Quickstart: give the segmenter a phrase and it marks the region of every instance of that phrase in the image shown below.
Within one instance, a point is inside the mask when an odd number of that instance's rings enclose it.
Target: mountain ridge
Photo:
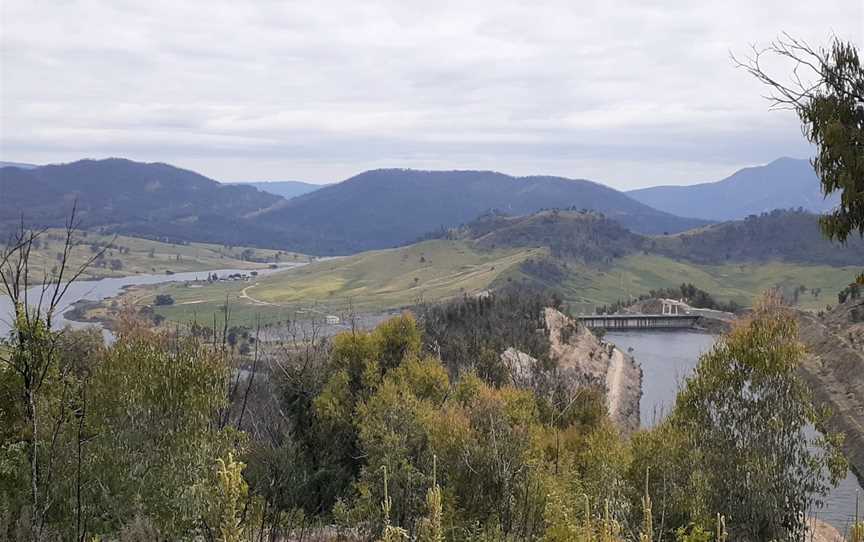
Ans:
[[[642,235],[629,231],[602,213],[554,209],[521,216],[487,214],[466,225],[441,233],[438,238],[470,240],[485,248],[508,247],[528,248],[547,247],[553,257],[602,264],[625,255],[639,252],[650,253],[698,264],[714,265],[727,263],[781,261],[805,264],[825,264],[835,266],[864,265],[864,239],[850,238],[846,244],[833,243],[821,235],[816,214],[795,210],[777,210],[744,219],[718,223],[672,235]]]
[[[13,167],[0,168],[0,224],[20,221],[22,210],[26,209],[25,221],[34,226],[56,226],[65,224],[74,205],[81,228],[102,228],[115,232],[155,238],[217,242],[238,245],[246,235],[237,235],[237,225],[244,215],[273,206],[283,198],[261,192],[253,187],[225,186],[196,172],[161,163],[142,163],[120,158],[110,158],[102,160],[83,160],[28,169]]]
[[[289,200],[260,190],[250,183],[223,184],[192,171],[157,162],[144,163],[118,158],[41,166],[30,169],[0,166],[0,226],[9,227],[20,220],[22,208],[28,212],[24,219],[36,226],[56,226],[64,224],[75,201],[82,227],[157,239],[211,242],[288,249],[321,255],[347,254],[408,244],[420,238],[466,224],[492,210],[511,215],[529,215],[545,209],[564,208],[593,210],[638,234],[672,236],[691,229],[707,226],[711,221],[683,217],[654,208],[612,188],[589,180],[540,175],[517,177],[493,171],[465,170],[435,171],[391,168],[365,171],[340,183],[325,185]],[[776,171],[786,168],[800,175],[804,161],[784,158],[763,166],[741,170],[730,178],[696,187],[746,186],[767,168]],[[818,184],[812,171],[805,176],[809,185]],[[714,196],[712,203],[721,207],[725,200]],[[760,190],[776,190],[776,182]],[[771,197],[770,202],[781,204],[781,198]],[[699,210],[692,203],[685,210]],[[671,187],[684,191],[694,187]]]
[[[753,214],[758,214],[776,209],[801,208],[811,212],[823,213],[831,209],[839,201],[836,196],[826,198],[822,195],[819,180],[808,160],[782,157],[766,164],[742,168],[721,180],[682,186],[664,185],[627,191],[628,195],[649,206],[674,214],[696,216],[716,221],[740,219]]]
[[[514,214],[526,214],[546,208],[573,206],[600,211],[632,229],[649,233],[677,232],[707,224],[708,221],[679,217],[653,209],[612,188],[592,181],[548,176],[516,177],[497,172],[468,170],[426,171],[407,169],[378,169],[361,173],[344,181],[295,198],[271,212],[258,216],[262,224],[287,224],[302,252],[325,253],[328,247],[336,253],[356,252],[409,243],[429,232],[469,222],[484,212],[495,209]]]

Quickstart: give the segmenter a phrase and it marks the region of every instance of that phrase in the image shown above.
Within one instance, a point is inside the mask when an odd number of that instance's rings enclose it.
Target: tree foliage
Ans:
[[[840,191],[840,205],[821,219],[822,230],[829,238],[844,241],[855,232],[864,237],[864,74],[857,49],[854,44],[834,38],[828,48],[814,49],[802,41],[786,35],[763,50],[754,49],[751,56],[738,64],[771,88],[773,105],[793,109],[801,119],[804,136],[817,147],[817,155],[812,162],[821,181],[824,194]],[[790,61],[794,65],[790,83],[768,73],[763,67],[764,56],[773,56]]]
[[[387,320],[372,331],[353,330],[325,340],[312,333],[270,349],[263,374],[256,378],[259,356],[238,364],[228,334],[239,334],[225,321],[222,332],[181,335],[153,331],[129,321],[116,328],[116,342],[106,346],[98,333],[51,329],[50,314],[18,309],[13,333],[0,349],[0,539],[45,540],[76,539],[245,541],[329,536],[335,524],[358,539],[445,541],[582,540],[586,541],[725,540],[726,524],[735,540],[790,540],[801,534],[803,518],[844,468],[832,438],[813,437],[806,429],[821,421],[795,371],[802,352],[793,321],[774,305],[763,305],[705,356],[681,392],[672,415],[659,426],[625,439],[609,419],[595,381],[568,377],[551,356],[544,310],[556,300],[522,292],[506,292],[425,309],[419,322],[409,312]],[[537,358],[530,384],[513,377],[500,356],[514,344]]]
[[[637,473],[647,471],[653,476],[652,483],[670,488],[670,518],[680,525],[692,522],[705,528],[718,511],[728,518],[730,534],[737,540],[799,540],[805,531],[805,513],[819,509],[827,492],[845,472],[845,463],[833,438],[816,435],[812,428],[821,424],[823,414],[813,407],[807,389],[796,372],[804,352],[798,337],[795,319],[769,299],[759,305],[750,319],[740,324],[702,358],[693,376],[687,379],[669,419],[652,435],[641,436],[637,442],[641,449]],[[660,455],[655,453],[665,449],[673,453]]]

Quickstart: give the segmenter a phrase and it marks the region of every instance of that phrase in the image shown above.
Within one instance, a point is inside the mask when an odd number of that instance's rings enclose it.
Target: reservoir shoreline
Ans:
[[[716,340],[715,335],[689,330],[609,332],[603,338],[632,355],[643,370],[642,397],[640,405],[642,428],[649,428],[663,419],[673,405],[679,384],[692,373],[698,362],[699,356],[710,349]],[[849,526],[855,514],[855,500],[858,495],[864,496],[864,490],[855,472],[851,471],[826,498],[825,507],[818,511],[818,517],[841,530]]]

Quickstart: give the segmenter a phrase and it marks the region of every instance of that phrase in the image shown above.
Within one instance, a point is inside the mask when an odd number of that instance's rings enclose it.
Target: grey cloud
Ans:
[[[107,156],[174,162],[220,179],[302,178],[329,182],[371,167],[485,168],[520,174],[550,174],[595,178],[623,188],[662,182],[693,182],[782,155],[805,156],[810,152],[791,114],[769,112],[760,86],[730,64],[728,51],[745,51],[750,42],[766,42],[783,30],[820,44],[833,33],[860,43],[862,7],[840,0],[805,6],[783,1],[706,3],[640,0],[421,2],[408,1],[336,2],[127,1],[13,2],[3,3],[0,96],[0,159],[41,162]]]

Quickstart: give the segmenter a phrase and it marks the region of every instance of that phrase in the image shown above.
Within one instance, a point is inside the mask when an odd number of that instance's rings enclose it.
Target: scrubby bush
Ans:
[[[157,294],[154,299],[154,306],[169,306],[174,304],[175,302],[174,298],[169,294]]]

